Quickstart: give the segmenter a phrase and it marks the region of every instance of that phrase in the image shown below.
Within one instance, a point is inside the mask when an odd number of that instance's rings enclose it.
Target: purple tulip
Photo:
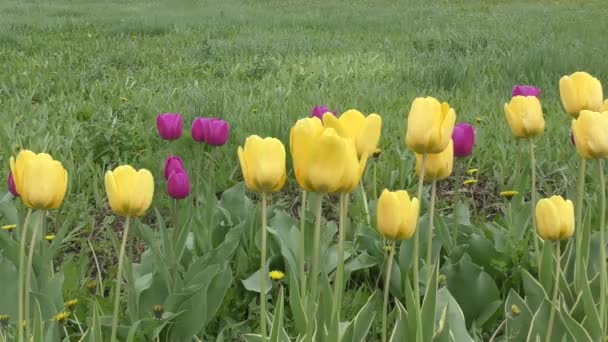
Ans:
[[[176,170],[171,173],[167,181],[167,191],[170,196],[175,199],[183,199],[187,197],[190,193],[190,186],[188,174],[183,170]]]
[[[541,90],[538,88],[533,86],[523,85],[514,85],[512,89],[512,95],[513,97],[518,96],[534,96],[539,98]]]
[[[8,188],[11,194],[16,197],[19,197],[14,180],[12,173],[13,172],[9,172],[7,183],[8,183]]]
[[[462,122],[457,124],[454,128],[452,137],[454,149],[454,155],[457,157],[466,157],[471,155],[475,141],[475,128],[467,122]]]
[[[164,175],[166,180],[168,180],[172,172],[185,172],[185,170],[183,162],[179,157],[175,156],[170,156],[166,159],[165,166]]]
[[[192,124],[192,136],[195,141],[200,142],[204,142],[210,145],[219,146],[226,144],[229,138],[230,126],[225,120],[217,118],[206,118],[196,117]]]
[[[323,115],[328,112],[332,113],[332,114],[336,115],[336,113],[335,111],[331,111],[328,107],[322,105],[320,106],[315,106],[312,110],[310,116],[311,117],[316,117],[320,119],[322,122],[323,118]]]
[[[175,140],[181,137],[183,126],[183,119],[181,114],[177,113],[167,113],[163,114],[159,114],[157,117],[157,126],[160,137],[165,140]]]

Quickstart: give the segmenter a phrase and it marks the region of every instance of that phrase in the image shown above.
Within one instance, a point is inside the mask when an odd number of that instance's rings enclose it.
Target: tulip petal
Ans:
[[[364,153],[371,155],[375,152],[376,148],[380,139],[382,126],[382,120],[380,116],[374,113],[372,113],[365,118],[359,133],[356,138],[357,150],[358,155],[360,156]]]
[[[394,194],[385,189],[378,200],[377,209],[377,226],[382,235],[389,239],[394,240],[399,236],[399,227],[401,223],[401,217],[400,213],[401,209],[398,197]]]
[[[536,213],[537,229],[538,233],[543,239],[548,240],[555,240],[559,238],[559,213],[557,209],[550,199],[541,199],[536,206]]]

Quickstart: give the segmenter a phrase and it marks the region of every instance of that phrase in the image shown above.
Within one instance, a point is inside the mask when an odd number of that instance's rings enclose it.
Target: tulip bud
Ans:
[[[16,159],[11,157],[10,164],[16,191],[21,197],[21,199],[26,206],[33,209],[56,209],[61,206],[67,190],[67,181],[68,173],[60,162],[55,160],[49,155],[45,153],[36,154],[28,150],[22,150],[18,155]]]
[[[541,90],[538,88],[533,86],[523,85],[514,85],[512,89],[512,97],[519,96],[533,96],[539,98]]]
[[[219,146],[226,144],[229,137],[229,132],[230,128],[228,123],[225,120],[217,118],[204,118],[198,117],[193,120],[191,133],[194,140],[198,142],[204,142],[210,145]]]
[[[160,137],[165,140],[176,140],[181,136],[183,127],[183,119],[181,114],[177,113],[167,113],[163,114],[159,114],[157,117],[157,126]]]
[[[327,107],[322,105],[320,106],[315,106],[312,110],[310,116],[311,117],[316,117],[322,120],[325,113],[333,113],[331,114],[336,115],[336,111],[332,111]]]
[[[454,156],[459,157],[466,157],[471,155],[475,141],[475,128],[471,125],[465,122],[461,122],[455,126],[453,132],[452,137],[454,148]]]
[[[603,104],[603,92],[601,83],[598,79],[585,72],[577,72],[568,76],[564,76],[559,80],[560,95],[564,110],[574,118],[576,118],[582,110],[601,111]]]
[[[167,181],[167,191],[170,196],[175,199],[183,199],[187,197],[190,193],[190,187],[188,174],[182,170],[176,170],[171,173]]]
[[[450,140],[445,150],[440,153],[432,154],[427,154],[427,159],[425,167],[424,181],[443,180],[451,175],[453,167],[453,154],[454,150],[452,140]],[[420,176],[422,161],[422,155],[416,153],[416,173]]]
[[[183,162],[179,157],[175,156],[170,156],[166,159],[164,173],[165,180],[168,180],[172,172],[180,171],[184,171],[185,170]]]
[[[132,217],[138,217],[144,215],[147,210],[150,206],[153,198],[154,188],[154,181],[151,173],[145,169],[136,170],[129,165],[122,165],[111,171],[107,171],[105,178],[105,186],[108,199],[111,209],[116,213],[123,216]]]
[[[338,118],[331,114],[325,115],[323,119],[325,127],[332,128],[343,138],[352,139],[355,143],[357,154],[360,158],[364,154],[371,156],[377,148],[381,133],[382,121],[381,117],[377,114],[373,113],[366,117],[359,111],[352,109],[345,112]]]
[[[531,96],[516,96],[511,99],[510,103],[505,103],[504,108],[505,114],[513,135],[517,138],[526,138],[541,135],[544,131],[545,127],[545,123],[541,105],[537,97]]]
[[[445,150],[451,138],[454,127],[456,116],[454,109],[450,107],[447,102],[441,103],[434,98],[430,97],[424,98],[417,98],[413,101],[407,121],[406,142],[407,146],[413,151],[418,154],[431,153],[439,153]]]
[[[377,207],[377,226],[380,233],[386,238],[392,240],[402,240],[409,239],[413,236],[417,226],[419,211],[419,203],[418,199],[409,197],[407,191],[402,191],[391,192],[385,188],[378,200]]]
[[[16,197],[19,197],[14,181],[14,176],[13,178],[12,172],[9,172],[7,183],[8,183],[8,188],[11,194]]]
[[[578,117],[572,121],[572,130],[577,151],[584,159],[603,159],[608,158],[608,111],[601,113],[583,110]]]
[[[575,227],[574,212],[574,208],[572,203],[570,200],[566,200],[560,196],[553,196],[550,198],[545,198],[540,200],[536,206],[536,218],[538,234],[545,240],[559,240],[569,238],[573,235]]]
[[[286,158],[284,145],[277,139],[268,137],[264,139],[256,135],[252,135],[246,139],[244,147],[239,146],[237,151],[243,176],[247,187],[251,190],[260,193],[277,192],[284,186],[286,178]]]

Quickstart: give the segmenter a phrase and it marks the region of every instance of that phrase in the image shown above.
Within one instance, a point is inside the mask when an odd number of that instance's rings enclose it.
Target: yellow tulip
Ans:
[[[13,176],[16,189],[25,205],[33,209],[56,209],[60,207],[66,194],[68,174],[61,162],[55,160],[49,155],[45,153],[36,154],[28,150],[22,150],[18,155],[16,159],[11,157],[10,162],[11,172]]]
[[[582,110],[577,119],[573,119],[572,126],[576,148],[578,153],[585,159],[603,159],[608,158],[608,111],[601,113],[586,110]]]
[[[410,198],[407,191],[400,191],[392,192],[385,189],[382,193],[378,200],[377,207],[377,226],[380,233],[386,238],[392,240],[401,240],[410,239],[413,235],[416,229],[419,212],[419,202],[417,198]]]
[[[252,135],[246,139],[244,147],[238,146],[238,155],[242,172],[247,188],[255,192],[263,193],[279,191],[284,186],[286,178],[286,155],[284,146],[281,141],[275,138],[262,138],[256,135]]]
[[[540,135],[544,132],[545,124],[542,108],[540,102],[536,96],[516,96],[511,99],[510,103],[505,103],[504,108],[505,114],[509,125],[514,136],[518,138],[526,138]]]
[[[536,206],[536,217],[538,234],[545,240],[559,240],[569,238],[573,235],[575,227],[574,214],[574,208],[572,203],[570,200],[566,200],[560,196],[551,196],[553,197],[541,199]]]
[[[440,153],[432,154],[428,154],[425,168],[424,181],[443,180],[451,175],[453,167],[453,144],[451,139],[450,139],[447,147]],[[420,176],[422,160],[422,154],[416,154],[416,173]]]
[[[300,187],[308,191],[313,191],[308,174],[308,169],[309,161],[314,157],[313,152],[313,147],[324,130],[323,125],[320,119],[316,117],[299,119],[290,131],[290,150],[292,157],[295,176]]]
[[[154,182],[152,174],[146,169],[135,170],[132,166],[128,165],[117,166],[113,171],[107,171],[105,177],[105,186],[108,199],[111,209],[117,214],[128,217],[138,217],[144,215],[149,208],[153,199],[154,187]]]
[[[450,107],[447,102],[441,103],[433,97],[428,97],[424,98],[417,98],[413,101],[408,118],[406,136],[406,145],[417,154],[432,153],[440,153],[445,149],[451,139],[456,117],[454,109]]]
[[[337,119],[332,113],[327,113],[322,117],[326,128],[334,128],[341,137],[353,139],[356,145],[357,154],[361,157],[365,153],[369,156],[373,154],[377,147],[381,135],[382,119],[378,114],[372,113],[366,117],[359,111],[352,109],[345,112]]]
[[[607,98],[604,102],[603,106],[602,111],[608,111],[608,100]]]
[[[560,80],[559,84],[561,100],[565,111],[575,118],[579,115],[580,111],[585,110],[599,111],[602,110],[603,93],[600,81],[589,74],[585,72],[577,72],[568,76],[563,76]]]

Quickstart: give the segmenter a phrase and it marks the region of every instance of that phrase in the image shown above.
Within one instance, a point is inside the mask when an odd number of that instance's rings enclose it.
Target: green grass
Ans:
[[[527,167],[527,146],[515,145],[501,107],[509,98],[513,83],[540,86],[547,127],[545,135],[536,140],[541,192],[573,195],[576,155],[569,141],[570,118],[561,108],[557,81],[563,75],[582,69],[608,82],[608,47],[602,37],[608,32],[608,10],[603,0],[508,1],[504,0],[416,1],[258,1],[248,0],[159,2],[155,1],[56,1],[51,2],[31,1],[0,1],[0,164],[7,173],[9,160],[22,146],[38,152],[45,150],[64,163],[70,175],[68,194],[57,220],[58,224],[87,226],[86,232],[102,229],[97,241],[100,253],[112,248],[102,230],[111,226],[103,186],[103,172],[123,163],[150,169],[158,180],[154,205],[164,211],[169,207],[161,174],[165,155],[180,154],[197,184],[207,182],[218,193],[242,180],[235,149],[250,134],[280,137],[287,145],[290,127],[298,118],[307,116],[314,104],[325,104],[341,112],[354,107],[365,113],[376,112],[383,116],[382,157],[378,170],[380,187],[415,189],[414,158],[404,145],[405,118],[413,98],[432,95],[453,105],[460,122],[483,118],[477,126],[477,143],[473,157],[461,163],[480,168],[480,190],[496,191],[514,187],[526,189],[528,183],[513,170]],[[155,131],[155,114],[162,112],[180,112],[185,115],[187,129],[195,116],[219,116],[231,122],[231,137],[227,146],[212,149],[193,142],[188,135],[173,143],[162,142]],[[278,203],[290,207],[291,196]],[[292,176],[289,187],[296,187]],[[194,193],[204,192],[199,185]]]

